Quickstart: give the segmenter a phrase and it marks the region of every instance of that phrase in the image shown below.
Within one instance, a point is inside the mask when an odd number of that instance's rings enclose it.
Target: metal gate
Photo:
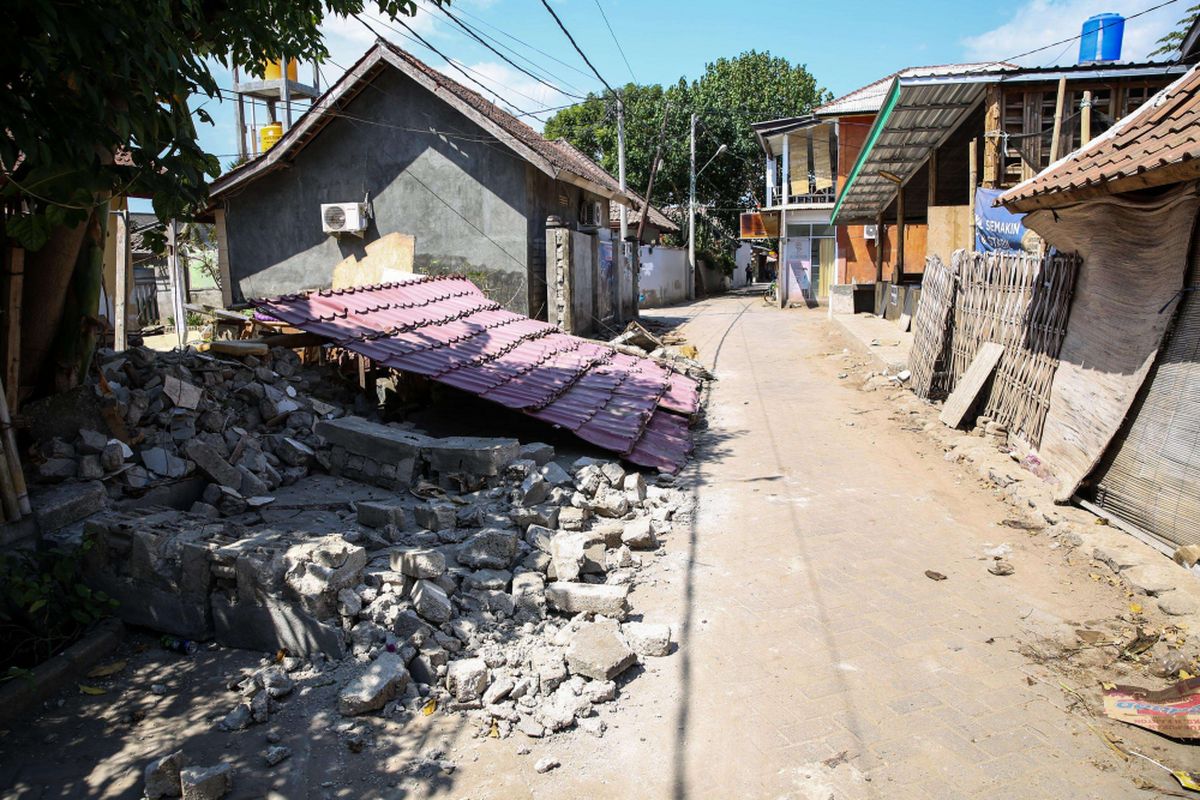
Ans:
[[[1093,482],[1095,504],[1145,531],[1177,545],[1200,544],[1200,291],[1182,291],[1175,322],[1117,440],[1097,469]],[[1200,237],[1193,237],[1190,271],[1193,284],[1200,279]]]

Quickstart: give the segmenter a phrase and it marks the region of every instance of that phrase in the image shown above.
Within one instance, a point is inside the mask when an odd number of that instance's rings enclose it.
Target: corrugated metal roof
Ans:
[[[838,198],[832,217],[836,224],[871,223],[895,198],[900,182],[905,182],[920,168],[930,154],[961,122],[982,99],[986,83],[995,80],[983,71],[946,77],[920,76],[893,79],[891,89],[853,168]]]
[[[1194,68],[1097,138],[1001,196],[998,201],[1015,211],[1027,211],[1072,203],[1088,197],[1152,187],[1200,177],[1200,68]]]
[[[343,290],[328,290],[255,301],[255,305],[274,317],[391,368],[421,375],[574,432],[581,439],[617,453],[637,464],[674,473],[684,465],[692,448],[688,419],[699,407],[699,383],[653,360],[624,354],[605,344],[566,334],[555,326],[504,310],[465,278],[454,276],[418,276],[407,282]]]
[[[893,81],[898,78],[926,77],[959,74],[970,72],[989,74],[1015,69],[1015,65],[1004,62],[973,62],[972,63],[933,65],[912,67],[901,70],[844,95],[816,108],[813,113],[820,116],[837,116],[853,114],[875,113],[879,111]]]

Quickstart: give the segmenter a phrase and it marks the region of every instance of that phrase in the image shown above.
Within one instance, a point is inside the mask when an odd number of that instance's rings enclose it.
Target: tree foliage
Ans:
[[[763,172],[761,150],[750,126],[753,122],[803,114],[830,98],[804,66],[790,64],[786,59],[751,50],[733,58],[721,58],[707,65],[702,76],[690,83],[682,79],[669,86],[628,84],[620,89],[625,106],[627,179],[630,187],[644,195],[664,110],[668,108],[667,127],[663,139],[662,166],[655,180],[654,205],[686,204],[689,175],[689,123],[692,112],[698,114],[697,169],[701,168],[723,143],[729,148],[705,169],[697,184],[698,202],[713,209],[712,216],[735,232],[738,210],[762,201]],[[609,172],[617,173],[617,142],[615,98],[592,94],[584,102],[558,112],[544,127],[547,138],[564,138],[593,157]]]
[[[219,175],[220,163],[198,145],[195,121],[213,122],[202,106],[193,113],[187,101],[195,94],[215,100],[221,92],[211,70],[212,64],[246,66],[285,56],[318,61],[328,56],[318,27],[327,13],[344,16],[363,11],[365,0],[105,0],[6,0],[0,15],[8,44],[0,53],[0,114],[7,135],[0,137],[0,165],[5,179],[0,194],[23,201],[27,213],[8,219],[8,232],[33,251],[41,247],[57,225],[81,223],[112,194],[152,194],[156,213],[162,218],[183,216],[206,201],[206,177]],[[416,0],[374,0],[384,14],[413,14]]]
[[[1166,34],[1156,42],[1159,46],[1149,54],[1151,57],[1160,55],[1177,56],[1188,31],[1192,25],[1200,15],[1200,3],[1189,7],[1174,29]]]

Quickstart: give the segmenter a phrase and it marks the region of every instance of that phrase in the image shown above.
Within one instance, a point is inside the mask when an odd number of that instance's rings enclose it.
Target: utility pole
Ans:
[[[622,307],[621,290],[627,260],[625,250],[628,234],[628,206],[622,203],[619,208],[619,241],[616,249],[617,273],[615,284],[616,296],[614,306],[618,320],[623,322],[624,316]],[[618,94],[616,98],[618,145],[618,179],[621,192],[625,195],[627,190],[626,177],[626,155],[624,106],[622,97]],[[636,310],[637,303],[636,292],[634,292],[633,305]],[[631,290],[634,282],[631,268]]]
[[[688,259],[687,292],[688,299],[695,299],[695,275],[696,265],[695,242],[696,180],[696,127],[699,115],[692,113],[690,119],[690,143],[689,196],[688,247]]]
[[[644,203],[640,213],[636,238],[636,244],[639,248],[643,242],[644,230],[650,204],[652,204],[654,179],[661,159],[661,153],[670,106],[669,100],[664,106],[663,115],[660,126],[654,158],[652,162],[649,179],[644,199]]]

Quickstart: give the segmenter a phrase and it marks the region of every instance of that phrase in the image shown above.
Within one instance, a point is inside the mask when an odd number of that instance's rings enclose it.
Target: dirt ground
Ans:
[[[139,797],[144,764],[181,746],[191,764],[233,763],[234,797],[317,798],[868,798],[1161,798],[1179,790],[1169,775],[1140,759],[1119,754],[1108,741],[1182,768],[1200,762],[1193,749],[1099,717],[1099,679],[1159,686],[1142,665],[1120,663],[1112,646],[1062,651],[1078,627],[1116,634],[1141,623],[1162,627],[1163,618],[1134,619],[1126,590],[1092,562],[1086,547],[1065,546],[1046,532],[1008,527],[1012,512],[995,491],[945,455],[886,391],[861,391],[867,360],[853,352],[822,310],[778,312],[752,296],[735,294],[649,314],[683,332],[717,376],[695,458],[683,476],[698,502],[692,525],[674,530],[630,600],[645,620],[672,624],[679,647],[622,677],[619,700],[601,712],[608,729],[600,738],[578,731],[541,740],[489,738],[453,714],[345,721],[334,710],[337,673],[307,677],[270,722],[235,734],[214,727],[235,702],[226,680],[261,663],[260,654],[209,648],[190,658],[165,652],[149,636],[134,634],[120,655],[129,665],[115,677],[96,681],[106,694],[67,693],[26,725],[0,735],[0,786],[6,798]],[[984,550],[1008,543],[1015,574],[991,576]],[[291,759],[269,768],[260,754],[274,739],[294,750]],[[533,765],[549,755],[562,765],[541,775]]]

